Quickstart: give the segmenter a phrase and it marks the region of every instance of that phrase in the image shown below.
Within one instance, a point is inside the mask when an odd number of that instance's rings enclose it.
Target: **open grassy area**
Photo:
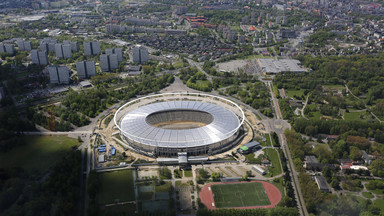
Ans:
[[[170,192],[171,190],[171,182],[165,182],[165,184],[159,186],[155,186],[155,191],[158,192]]]
[[[351,109],[350,112],[344,112],[344,120],[359,120],[363,119],[368,120],[372,119],[372,118],[371,114],[367,113],[366,111],[356,112],[351,112]]]
[[[184,177],[192,177],[193,176],[192,171],[193,170],[184,170]]]
[[[79,146],[77,139],[70,138],[66,136],[25,136],[20,138],[24,145],[18,146],[5,153],[0,154],[0,168],[21,167],[30,172],[44,172],[50,167],[55,164],[55,162],[61,159],[72,146]]]
[[[304,90],[302,89],[298,90],[292,89],[285,89],[285,92],[288,97],[294,98],[295,94],[298,97],[302,97],[304,94]]]
[[[271,136],[270,138],[269,134],[265,134],[266,142],[266,146],[272,146],[272,145]]]
[[[305,116],[311,119],[319,120],[322,115],[320,112],[321,111],[317,111],[315,112],[311,112],[307,115]]]
[[[219,184],[211,186],[214,197],[216,207],[220,208],[231,207],[256,206],[260,206],[269,205],[270,202],[262,184],[263,183],[257,182],[250,182],[252,183],[228,184]]]
[[[269,169],[270,173],[269,173],[266,175],[274,176],[278,175],[282,173],[282,169],[280,163],[278,154],[276,150],[274,149],[264,149],[265,153],[268,157],[272,164],[272,165]]]
[[[260,159],[256,158],[255,159],[255,155],[254,153],[250,153],[248,154],[244,154],[244,155],[246,158],[248,163],[260,163],[261,161]]]
[[[373,193],[367,192],[362,192],[362,195],[367,198],[370,199],[374,197],[372,194]]]
[[[378,199],[374,201],[373,200],[374,205],[380,209],[381,210],[381,214],[384,214],[384,199]]]
[[[133,179],[132,170],[123,170],[119,171],[107,172],[100,173],[101,186],[99,194],[99,204],[109,204],[117,202],[124,202],[131,201],[135,200],[135,194],[133,185],[134,185]]]

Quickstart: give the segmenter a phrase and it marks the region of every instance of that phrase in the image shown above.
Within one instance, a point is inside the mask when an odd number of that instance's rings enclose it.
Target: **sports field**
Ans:
[[[265,191],[262,183],[258,182],[249,182],[251,183],[231,184],[220,184],[212,185],[211,188],[214,197],[214,201],[217,208],[234,207],[260,206],[265,206],[270,205],[269,199]]]
[[[99,194],[99,204],[108,204],[126,202],[135,200],[135,195],[133,177],[132,170],[119,170],[121,171],[104,172],[99,174],[101,182],[101,186]]]
[[[213,210],[219,208],[251,209],[260,208],[272,208],[276,206],[281,200],[282,196],[280,190],[275,186],[271,183],[264,181],[253,181],[251,182],[231,182],[211,183],[205,186],[201,189],[199,193],[199,197],[201,201],[208,209]]]

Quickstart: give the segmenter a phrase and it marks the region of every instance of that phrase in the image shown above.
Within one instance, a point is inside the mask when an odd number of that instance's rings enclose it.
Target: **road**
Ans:
[[[280,138],[281,142],[282,149],[285,155],[288,160],[291,178],[293,181],[292,180],[292,185],[294,189],[300,215],[308,216],[308,212],[302,194],[300,185],[298,179],[297,173],[295,169],[294,165],[286,140],[283,129],[285,128],[283,126],[282,129],[278,130],[274,130]],[[267,81],[266,84],[268,85],[272,99],[273,104],[275,108],[276,118],[281,121],[283,119],[281,113],[278,101],[273,90],[272,85],[270,81]]]

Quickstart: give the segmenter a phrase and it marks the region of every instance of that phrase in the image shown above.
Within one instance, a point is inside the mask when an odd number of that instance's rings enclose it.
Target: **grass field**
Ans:
[[[192,177],[193,176],[192,171],[193,170],[184,170],[184,176],[187,177]]]
[[[262,184],[263,183],[257,182],[250,182],[252,183],[230,184],[217,184],[211,186],[214,197],[215,204],[217,208],[234,207],[255,206],[259,206],[270,205],[270,202]]]
[[[99,194],[99,204],[109,204],[117,202],[124,202],[131,201],[135,200],[135,194],[133,186],[133,179],[132,170],[123,170],[121,171],[117,171],[100,173],[101,186]]]
[[[55,162],[61,159],[72,146],[79,146],[77,139],[70,138],[66,136],[25,136],[20,138],[25,145],[18,146],[5,153],[0,154],[0,168],[21,167],[30,172],[44,172],[50,167],[55,164]]]
[[[372,119],[372,118],[371,114],[367,113],[366,111],[361,111],[363,112],[344,112],[344,120],[359,120],[364,119],[369,120],[367,119]],[[361,115],[362,117],[362,118],[360,117]]]
[[[384,199],[378,199],[373,201],[374,205],[380,209],[382,214],[384,213]]]
[[[278,175],[282,173],[282,170],[280,165],[279,158],[277,151],[274,149],[265,149],[265,152],[272,164],[272,165],[269,170],[271,172],[266,175],[274,176]]]
[[[362,192],[362,195],[367,198],[370,199],[374,197],[371,192]]]
[[[298,90],[290,89],[287,90],[286,88],[285,92],[288,97],[294,98],[295,95],[299,97],[302,97],[300,96],[304,95],[304,90],[302,89]]]

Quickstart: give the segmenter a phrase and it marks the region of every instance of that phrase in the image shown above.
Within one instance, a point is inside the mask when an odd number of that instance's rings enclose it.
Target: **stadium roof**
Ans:
[[[173,148],[188,147],[196,147],[215,143],[226,139],[232,136],[237,131],[240,126],[240,122],[237,116],[233,112],[218,105],[206,102],[192,101],[169,101],[167,102],[162,102],[149,104],[128,112],[121,120],[119,125],[123,134],[134,141],[152,146]],[[213,116],[213,121],[210,123],[202,127],[190,129],[182,129],[178,130],[172,129],[166,129],[155,127],[147,123],[146,119],[150,114],[168,110],[196,110],[206,112]]]

